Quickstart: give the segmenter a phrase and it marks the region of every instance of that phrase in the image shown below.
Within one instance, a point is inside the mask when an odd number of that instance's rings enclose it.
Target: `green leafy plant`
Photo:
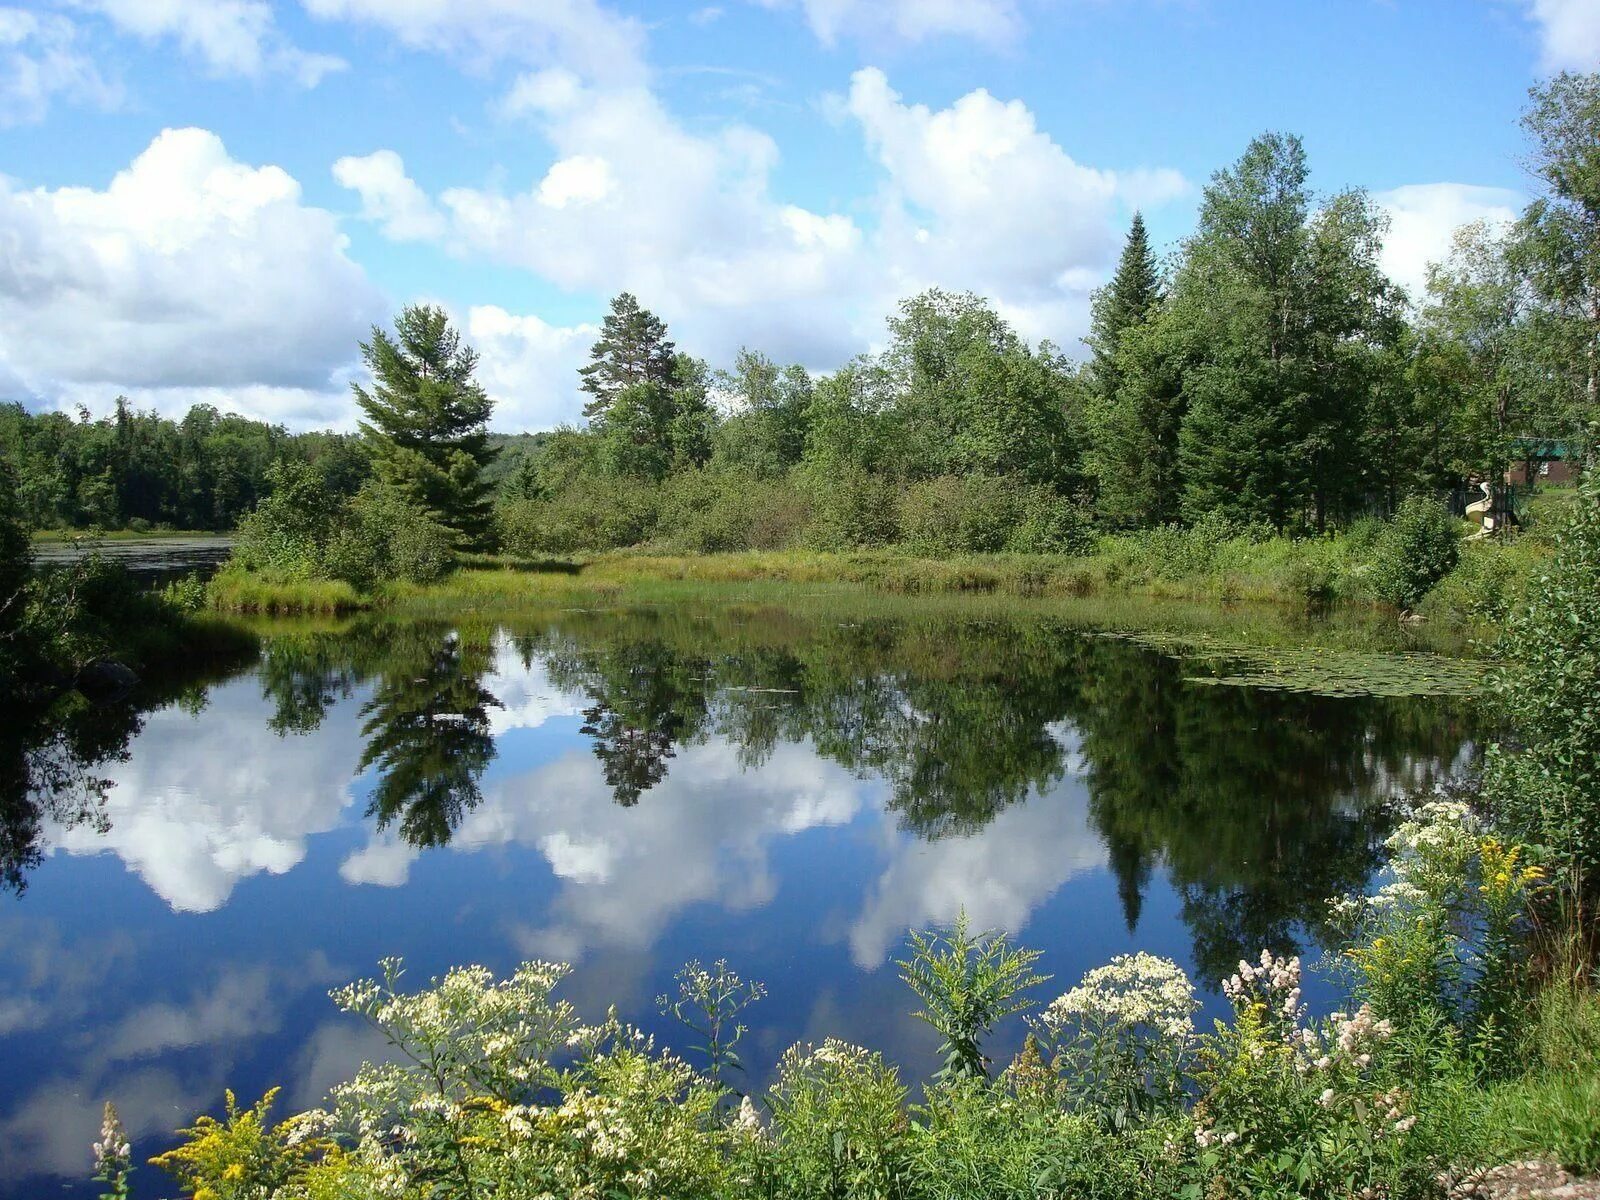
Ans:
[[[936,1029],[943,1039],[940,1078],[963,1076],[988,1077],[989,1059],[982,1053],[982,1041],[1000,1020],[1028,1009],[1032,1003],[1021,994],[1050,977],[1036,974],[1031,968],[1041,955],[1038,951],[1013,945],[1005,934],[992,931],[973,933],[964,910],[948,930],[913,931],[910,936],[911,956],[898,962],[902,978],[924,1005],[915,1015]]]

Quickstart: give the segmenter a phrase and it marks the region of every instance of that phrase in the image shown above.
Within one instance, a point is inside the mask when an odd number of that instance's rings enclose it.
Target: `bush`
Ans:
[[[796,481],[810,500],[812,517],[803,539],[812,548],[827,552],[893,544],[899,537],[897,489],[891,479],[856,468],[844,468],[833,473],[814,469],[796,473]]]
[[[786,548],[799,539],[809,517],[810,507],[806,497],[786,480],[763,479],[744,471],[691,470],[669,477],[662,487],[656,535],[680,550],[703,553]]]
[[[359,590],[369,591],[380,581],[395,579],[424,584],[444,577],[453,563],[453,534],[394,486],[374,481],[363,485],[345,507],[340,523],[323,553],[324,571],[329,579],[343,580]]]
[[[1515,732],[1516,743],[1490,748],[1484,786],[1497,817],[1519,838],[1549,847],[1564,882],[1576,901],[1600,883],[1600,705],[1595,704],[1600,692],[1600,477],[1587,480],[1566,524],[1556,536],[1554,557],[1529,585],[1525,600],[1508,618],[1496,652],[1502,664],[1493,680],[1499,708]]]
[[[658,490],[652,483],[628,477],[604,478],[582,473],[574,477],[562,490],[544,498],[515,500],[501,505],[495,514],[501,549],[510,554],[523,557],[616,549],[640,544],[652,535],[657,521]]]
[[[942,476],[911,485],[899,500],[900,535],[907,549],[918,554],[932,556],[1009,552],[1022,553],[1084,553],[1091,543],[1087,523],[1077,508],[1052,490],[1004,476]]]
[[[307,580],[325,578],[324,552],[334,532],[339,507],[330,503],[321,478],[310,465],[285,459],[269,469],[267,477],[272,490],[238,525],[232,561],[250,571],[269,571],[286,580]]]
[[[1458,524],[1442,503],[1424,496],[1415,495],[1406,499],[1377,538],[1369,578],[1373,592],[1381,600],[1403,610],[1414,608],[1429,590],[1455,566],[1459,552],[1460,538]]]

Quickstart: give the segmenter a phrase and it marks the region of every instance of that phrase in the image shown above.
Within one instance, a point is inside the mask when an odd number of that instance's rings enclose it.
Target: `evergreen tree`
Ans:
[[[1400,334],[1396,293],[1377,266],[1384,221],[1364,194],[1351,192],[1333,196],[1313,215],[1304,150],[1298,138],[1269,133],[1256,138],[1235,166],[1217,173],[1206,190],[1198,228],[1174,287],[1173,316],[1196,340],[1197,361],[1183,373],[1185,410],[1179,448],[1184,487],[1183,514],[1192,520],[1217,509],[1238,520],[1265,521],[1280,529],[1310,524],[1316,527],[1355,508],[1368,486],[1362,463],[1377,365]]]
[[[1086,342],[1091,350],[1089,420],[1091,431],[1090,470],[1096,481],[1102,515],[1113,524],[1142,526],[1170,522],[1177,516],[1177,434],[1181,416],[1182,395],[1173,335],[1179,332],[1168,325],[1159,336],[1150,336],[1152,323],[1162,314],[1162,284],[1141,214],[1135,213],[1116,274],[1093,298],[1091,333]]]
[[[368,419],[360,424],[377,478],[398,488],[452,532],[461,548],[479,548],[488,540],[492,512],[491,489],[482,472],[494,457],[485,433],[493,402],[472,377],[478,356],[450,326],[442,308],[418,304],[405,308],[395,320],[395,337],[375,326],[371,341],[361,345],[362,356],[375,379],[370,391],[358,384],[353,388]]]
[[[1090,336],[1085,340],[1092,352],[1092,375],[1097,393],[1106,404],[1114,401],[1119,383],[1117,361],[1124,331],[1142,324],[1152,317],[1161,299],[1161,286],[1157,266],[1141,214],[1135,212],[1116,273],[1109,284],[1095,293],[1092,304]]]
[[[624,292],[611,301],[611,312],[604,320],[601,336],[591,348],[591,364],[580,369],[581,389],[591,396],[584,409],[584,417],[597,424],[604,423],[616,398],[626,389],[648,384],[666,393],[677,385],[677,356],[673,342],[667,339],[667,325],[650,311],[641,307],[633,294]]]

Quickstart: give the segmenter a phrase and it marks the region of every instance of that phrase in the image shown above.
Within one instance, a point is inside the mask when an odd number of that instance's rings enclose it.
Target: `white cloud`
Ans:
[[[1188,185],[1175,170],[1141,170],[1124,175],[1079,164],[1038,125],[1032,113],[1020,100],[1003,101],[981,88],[941,110],[904,102],[878,68],[855,72],[844,108],[858,123],[885,176],[879,234],[880,276],[893,280],[893,294],[902,295],[933,285],[968,288],[990,297],[1028,335],[1069,343],[1085,326],[1089,290],[1099,281],[1117,246],[1118,202],[1157,203],[1182,195]]]
[[[975,90],[941,111],[904,103],[877,69],[858,72],[840,113],[856,121],[881,175],[874,226],[865,227],[848,211],[819,211],[788,202],[772,187],[779,149],[768,135],[741,123],[690,131],[645,87],[594,87],[562,68],[526,73],[511,89],[500,107],[534,121],[554,153],[521,188],[451,186],[430,197],[390,151],[342,163],[336,176],[360,195],[363,213],[398,238],[422,237],[444,224],[434,240],[454,254],[521,267],[565,289],[603,295],[630,289],[670,322],[681,344],[718,363],[745,344],[815,368],[831,369],[881,336],[882,319],[898,298],[929,286],[970,288],[988,296],[1027,336],[1070,344],[1085,328],[1088,296],[1113,259],[1126,206],[1162,203],[1189,190],[1181,174],[1163,168],[1121,173],[1080,165],[1043,131],[1025,105]],[[569,398],[581,340],[572,332],[483,308],[485,330],[520,328],[526,348],[499,356],[518,365],[507,373],[536,381],[540,397],[552,386]],[[547,400],[530,398],[523,409],[550,411]]]
[[[0,237],[12,248],[0,264],[0,361],[36,395],[57,400],[122,391],[175,404],[193,389],[197,399],[221,389],[255,401],[258,412],[313,411],[325,421],[348,410],[348,396],[339,393],[357,343],[387,306],[347,251],[347,241],[329,212],[303,204],[299,183],[277,166],[255,167],[233,160],[216,134],[200,129],[165,130],[105,188],[25,189],[0,179]]]
[[[77,31],[71,21],[59,15],[41,14],[11,7],[0,7],[0,127],[34,123],[43,119],[53,101],[58,99],[110,108],[120,101],[121,89],[103,79],[93,61],[78,48]]]
[[[502,60],[560,65],[593,79],[614,83],[635,82],[644,77],[644,30],[638,21],[613,13],[592,0],[377,0],[301,0],[306,10],[317,18],[370,24],[382,28],[410,48],[444,53],[478,67]]]
[[[1406,185],[1372,197],[1390,218],[1390,227],[1379,262],[1391,278],[1406,289],[1412,302],[1420,304],[1426,299],[1427,265],[1448,259],[1453,234],[1460,226],[1480,220],[1501,225],[1515,220],[1523,201],[1521,195],[1506,189],[1451,183]]]
[[[1022,20],[1014,0],[757,0],[762,6],[777,9],[800,8],[813,34],[825,45],[832,46],[847,36],[874,40],[893,40],[915,43],[941,36],[966,38],[993,46],[1010,44],[1022,33]]]
[[[361,217],[379,224],[386,238],[397,241],[427,240],[441,236],[445,228],[444,219],[425,194],[406,174],[401,156],[390,150],[380,150],[370,155],[342,157],[333,164],[332,173],[339,185],[358,192],[362,202]]]
[[[1600,5],[1593,0],[1530,0],[1529,15],[1539,28],[1541,36],[1541,66],[1548,71],[1570,70],[1584,72],[1593,70],[1600,61]]]
[[[476,376],[495,403],[494,427],[506,429],[542,429],[579,420],[584,398],[577,390],[577,368],[584,363],[599,330],[596,325],[555,326],[533,315],[515,315],[497,306],[487,305],[469,308],[464,326],[467,341],[481,354]],[[507,712],[491,714],[491,722],[497,725],[520,713],[509,700]]]
[[[292,46],[277,29],[271,5],[264,0],[70,0],[79,7],[98,12],[120,30],[150,42],[172,40],[215,75],[257,78],[271,70],[293,75],[302,86],[313,87],[330,72],[343,69],[347,64],[332,55],[309,53]]]
[[[1022,931],[1035,909],[1072,877],[1105,863],[1104,844],[1089,822],[1086,791],[1080,779],[1071,778],[1051,793],[1005,809],[979,831],[924,843],[908,833],[897,833],[890,844],[889,859],[847,936],[853,962],[865,970],[878,968],[908,930],[948,923],[964,910],[976,927]]]

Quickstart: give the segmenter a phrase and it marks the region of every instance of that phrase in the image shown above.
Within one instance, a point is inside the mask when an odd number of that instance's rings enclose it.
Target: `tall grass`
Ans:
[[[208,599],[213,608],[232,613],[279,615],[309,614],[334,615],[370,607],[371,601],[360,596],[346,581],[276,579],[270,576],[231,568],[214,576],[208,587]]]

